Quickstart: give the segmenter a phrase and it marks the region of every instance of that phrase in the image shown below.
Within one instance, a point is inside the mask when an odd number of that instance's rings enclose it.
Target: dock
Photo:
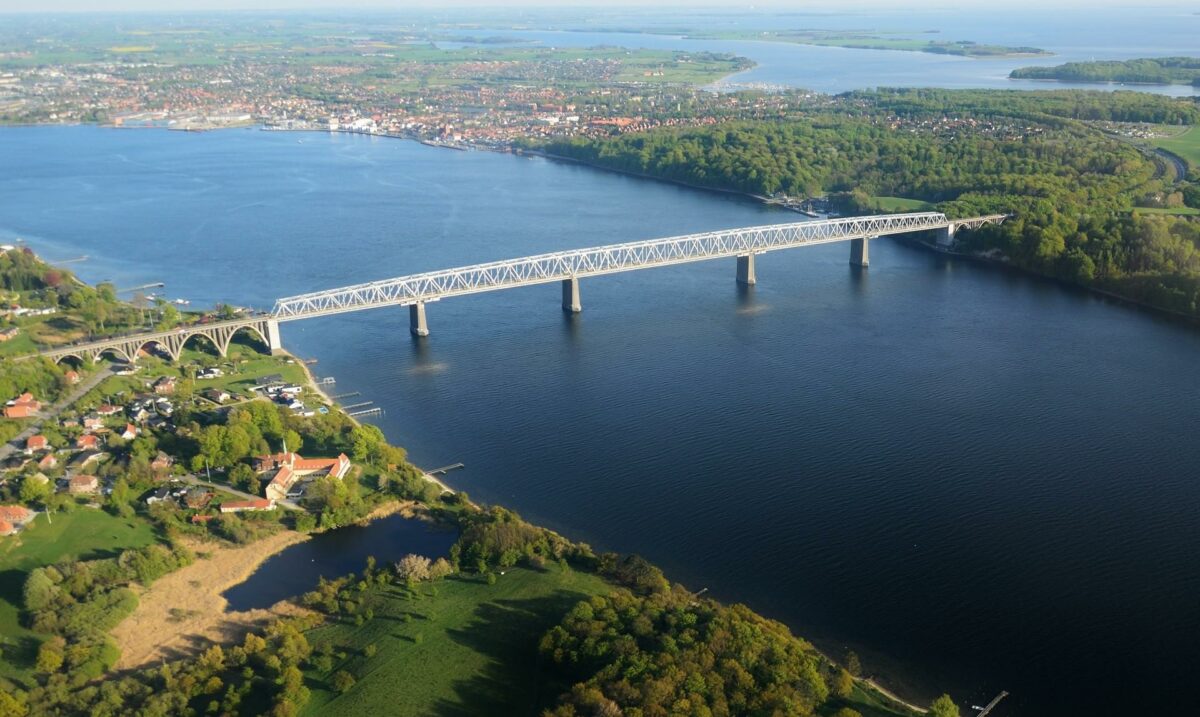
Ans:
[[[346,412],[348,416],[355,418],[370,416],[381,416],[383,413],[383,409],[379,407],[374,407],[370,408],[354,411],[348,411]]]
[[[450,471],[453,470],[465,468],[463,463],[459,462],[432,470],[425,472],[429,475],[444,475]]]
[[[1001,691],[995,698],[984,707],[981,708],[973,706],[974,709],[981,709],[975,717],[986,717],[1009,693],[1006,691]]]

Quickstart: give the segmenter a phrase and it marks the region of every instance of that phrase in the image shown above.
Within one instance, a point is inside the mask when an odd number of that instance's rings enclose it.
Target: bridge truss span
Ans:
[[[576,282],[579,278],[726,257],[747,257],[766,252],[810,245],[855,240],[862,241],[881,236],[931,230],[944,230],[1002,221],[1005,215],[950,221],[942,213],[918,213],[852,217],[750,227],[550,253],[413,275],[278,299],[272,315],[279,322],[381,307],[423,304],[449,297],[558,281]]]
[[[420,337],[428,334],[424,304],[448,297],[562,281],[564,311],[581,311],[579,280],[586,277],[727,257],[737,257],[737,282],[755,284],[755,256],[766,252],[834,242],[851,241],[851,265],[868,266],[868,240],[881,236],[929,231],[936,232],[939,244],[952,245],[955,231],[1002,223],[1009,215],[994,215],[952,220],[939,212],[852,217],[749,227],[557,252],[412,275],[279,299],[270,315],[259,314],[225,321],[189,325],[170,330],[115,337],[39,351],[38,355],[58,361],[68,358],[93,362],[106,354],[123,361],[133,361],[150,350],[177,360],[189,341],[201,336],[224,357],[235,334],[245,330],[258,335],[272,352],[282,349],[279,327],[281,322],[389,306],[409,306],[411,332]]]

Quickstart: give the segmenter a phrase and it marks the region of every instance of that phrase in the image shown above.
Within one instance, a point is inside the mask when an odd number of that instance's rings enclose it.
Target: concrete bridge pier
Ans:
[[[755,254],[742,255],[737,256],[737,272],[736,277],[737,283],[747,286],[751,286],[756,284],[755,262]]]
[[[948,224],[944,229],[936,230],[936,242],[939,247],[948,247],[953,245],[956,228],[954,224]]]
[[[268,320],[266,323],[265,337],[270,353],[276,355],[280,353],[283,348],[280,335],[279,324],[278,320]]]
[[[866,268],[869,264],[869,259],[868,238],[851,239],[851,248],[850,265]]]
[[[579,283],[577,277],[571,277],[562,281],[562,307],[565,312],[574,313],[579,313],[582,309],[580,296]]]
[[[424,302],[420,302],[409,305],[410,323],[410,331],[413,336],[420,337],[425,337],[429,335],[429,330],[427,324],[425,306]]]

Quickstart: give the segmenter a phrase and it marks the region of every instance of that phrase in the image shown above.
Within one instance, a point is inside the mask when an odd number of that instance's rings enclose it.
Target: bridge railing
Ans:
[[[278,320],[291,320],[385,306],[400,306],[436,300],[446,297],[700,260],[754,254],[801,246],[944,228],[954,224],[939,212],[914,213],[842,218],[742,228],[557,252],[418,274],[278,299],[272,315]]]

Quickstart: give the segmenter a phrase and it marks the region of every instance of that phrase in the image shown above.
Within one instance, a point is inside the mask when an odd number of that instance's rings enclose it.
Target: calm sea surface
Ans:
[[[883,240],[872,242],[870,270],[852,271],[844,244],[760,256],[757,288],[739,293],[731,260],[585,279],[582,315],[564,317],[556,284],[454,299],[429,306],[430,338],[411,340],[405,311],[388,309],[284,325],[286,346],[318,360],[317,372],[387,409],[379,425],[425,467],[465,461],[450,483],[599,548],[643,553],[683,584],[754,606],[835,653],[853,645],[868,667],[904,677],[919,697],[947,687],[961,703],[981,703],[1003,688],[1013,695],[995,715],[1190,714],[1200,617],[1200,444],[1197,440],[1200,334],[1191,328],[1046,282]],[[0,130],[0,240],[22,237],[48,260],[91,256],[74,267],[88,280],[112,279],[124,287],[165,280],[167,297],[268,307],[277,296],[530,253],[798,218],[744,200],[534,159],[434,149],[393,139],[248,131],[193,134],[72,127]]]

